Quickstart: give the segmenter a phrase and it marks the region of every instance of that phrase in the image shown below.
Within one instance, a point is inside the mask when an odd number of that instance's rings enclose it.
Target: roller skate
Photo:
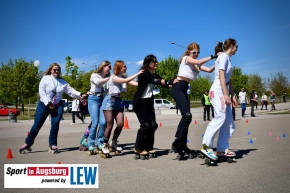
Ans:
[[[110,152],[108,146],[107,142],[106,144],[105,142],[102,146],[102,148],[101,152],[98,153],[100,153],[100,157],[105,159],[106,158],[111,158],[112,157],[109,152]]]
[[[205,157],[205,163],[210,166],[211,165],[215,165],[215,164],[217,160],[217,156],[214,154],[212,149],[204,144],[201,150],[201,153],[202,155],[199,154],[199,156],[197,157],[204,159]],[[204,155],[203,157],[202,154],[203,155]]]
[[[79,149],[81,151],[87,151],[88,149],[88,142],[87,138],[83,137],[80,142],[80,146]]]
[[[183,149],[185,153],[189,158],[190,159],[196,158],[196,156],[195,151],[188,148],[188,147],[186,143],[183,147]]]
[[[142,160],[149,159],[148,154],[148,152],[144,150],[136,149],[134,151],[135,154],[134,157],[135,160],[140,159]]]
[[[117,156],[120,154],[121,154],[122,148],[117,146],[117,144],[116,139],[112,139],[110,142],[109,146],[109,150],[110,152],[114,152],[114,155]]]
[[[32,150],[30,145],[27,145],[26,143],[20,147],[19,148],[19,153],[23,154],[27,153],[24,151],[27,150],[29,152],[33,151]]]
[[[236,155],[235,153],[230,151],[231,150],[227,150],[224,152],[217,152],[217,154],[218,160],[216,160],[220,162],[225,161],[227,161],[227,163],[234,163],[236,162],[236,158],[235,160]]]
[[[54,154],[59,153],[58,148],[57,146],[53,145],[49,147],[51,148],[48,150],[49,153]]]
[[[89,156],[91,155],[95,155],[99,153],[98,149],[96,149],[92,146],[89,147],[87,152]]]
[[[177,158],[176,156],[175,160],[179,160],[180,161],[185,159],[185,154],[182,147],[182,143],[179,141],[175,140],[172,144],[171,151],[172,149],[171,153],[174,152],[178,153]]]
[[[156,155],[156,151],[154,150],[149,150],[145,149],[146,152],[148,152],[149,158],[156,158],[157,156]]]

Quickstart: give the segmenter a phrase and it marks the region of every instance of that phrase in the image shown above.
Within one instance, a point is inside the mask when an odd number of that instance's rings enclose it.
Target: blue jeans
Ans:
[[[43,102],[39,102],[37,106],[35,116],[34,123],[30,131],[30,133],[26,139],[25,143],[30,146],[33,145],[35,139],[48,116],[50,113],[51,117],[51,126],[49,138],[49,146],[56,145],[57,147],[57,140],[59,128],[59,124],[62,117],[63,111],[63,103],[59,103],[59,106],[57,107],[53,110],[49,109],[49,107],[45,106]]]
[[[242,115],[242,117],[244,117],[246,108],[246,103],[241,103]]]
[[[106,127],[106,122],[103,111],[104,103],[104,99],[100,110],[99,128],[97,136],[97,141],[96,145],[99,146],[101,146],[103,144],[104,140],[104,134]]]
[[[94,147],[95,143],[96,135],[97,128],[100,121],[100,114],[104,113],[102,111],[101,113],[101,108],[103,100],[103,96],[97,96],[89,95],[88,100],[88,110],[91,117],[92,123],[90,130],[89,136],[88,139],[88,146],[90,146]],[[101,116],[104,117],[104,115]]]

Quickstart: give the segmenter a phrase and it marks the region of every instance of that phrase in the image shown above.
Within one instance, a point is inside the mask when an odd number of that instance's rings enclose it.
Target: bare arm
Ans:
[[[209,68],[209,67],[204,66],[200,66],[200,70],[202,70],[202,71],[211,73],[215,68],[215,65],[213,65],[213,66]]]
[[[129,85],[134,86],[138,86],[138,82],[131,80],[133,81],[128,82]]]
[[[140,74],[143,73],[143,70],[140,70],[139,72],[129,77],[125,78],[121,78],[117,76],[114,76],[113,78],[113,82],[120,84],[125,83],[127,83],[131,81]]]
[[[220,52],[218,53],[216,54],[218,55],[212,55],[205,58],[199,60],[191,58],[192,57],[187,57],[186,60],[187,63],[194,65],[194,64],[201,65],[202,65],[212,59],[217,58],[217,56],[221,54],[222,53],[224,52]]]

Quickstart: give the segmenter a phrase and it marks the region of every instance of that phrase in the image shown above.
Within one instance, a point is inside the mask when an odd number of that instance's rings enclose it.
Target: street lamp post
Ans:
[[[85,63],[82,63],[82,64],[93,67],[93,69],[96,67]]]
[[[170,43],[172,44],[183,48],[187,48],[185,47],[180,45],[173,42]]]
[[[271,75],[270,84],[270,86],[272,86],[272,73],[268,73]],[[271,89],[273,88],[269,88]]]

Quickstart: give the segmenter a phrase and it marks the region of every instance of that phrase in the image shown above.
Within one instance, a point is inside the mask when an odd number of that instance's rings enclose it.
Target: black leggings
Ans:
[[[135,148],[137,149],[144,150],[144,149],[149,150],[153,150],[154,144],[154,139],[155,131],[158,127],[158,125],[156,122],[156,118],[154,108],[154,100],[153,95],[151,98],[141,99],[139,99],[135,108],[134,109],[140,124],[140,129],[138,130],[135,144]]]
[[[188,128],[191,121],[190,104],[190,102],[187,95],[188,83],[185,81],[179,80],[179,82],[173,85],[171,91],[171,95],[175,101],[181,113],[182,117],[177,128],[177,133],[176,131],[175,137],[183,143],[187,144],[185,143],[187,142]]]

